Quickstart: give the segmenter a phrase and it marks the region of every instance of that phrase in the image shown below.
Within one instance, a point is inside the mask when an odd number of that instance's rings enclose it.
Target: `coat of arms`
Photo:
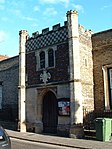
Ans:
[[[49,78],[50,79],[51,78],[51,74],[45,70],[42,71],[44,72],[40,74],[40,81],[41,79],[44,83],[46,86],[46,84]]]

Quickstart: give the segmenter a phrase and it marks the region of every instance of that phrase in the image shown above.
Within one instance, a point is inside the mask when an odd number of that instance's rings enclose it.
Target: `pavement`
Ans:
[[[43,134],[39,134],[27,132],[20,132],[9,130],[6,129],[6,131],[11,138],[13,138],[29,141],[41,143],[45,143],[55,145],[63,146],[69,149],[70,147],[73,148],[88,149],[112,149],[112,142],[105,142],[93,140],[81,139],[67,138],[63,137],[53,136]]]

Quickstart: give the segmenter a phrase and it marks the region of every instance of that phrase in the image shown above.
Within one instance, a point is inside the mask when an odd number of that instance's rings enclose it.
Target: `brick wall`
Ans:
[[[46,68],[51,75],[51,79],[49,79],[48,83],[55,82],[64,81],[68,81],[69,79],[68,66],[69,68],[69,61],[68,44],[66,43],[62,43],[64,44],[59,44],[55,47],[57,47],[57,50],[55,52],[55,67],[53,68]],[[27,54],[27,66],[26,70],[27,68],[28,80],[28,85],[33,85],[40,84],[44,83],[40,80],[40,74],[44,71],[42,70],[36,71],[36,65],[37,61],[36,60],[35,53],[34,51],[32,52]]]
[[[105,109],[105,104],[104,87],[104,80],[103,75],[102,66],[110,64],[112,64],[112,30],[108,30],[106,31],[94,34],[92,37],[93,53],[93,58],[94,66],[93,64],[94,78],[94,93],[95,107],[96,111],[101,111]]]

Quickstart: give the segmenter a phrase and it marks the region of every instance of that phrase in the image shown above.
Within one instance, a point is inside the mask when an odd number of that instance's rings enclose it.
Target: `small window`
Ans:
[[[54,53],[53,49],[49,49],[48,52],[48,67],[53,67],[54,65]]]
[[[87,68],[87,59],[85,59],[85,65]]]
[[[40,68],[45,68],[45,52],[42,51],[40,54]]]

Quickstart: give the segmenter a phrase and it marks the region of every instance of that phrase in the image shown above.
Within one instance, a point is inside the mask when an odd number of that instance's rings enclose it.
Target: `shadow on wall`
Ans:
[[[83,114],[80,112],[84,112],[82,111],[83,109],[82,108],[82,104],[77,101],[73,101],[73,103],[72,101],[70,107],[72,108],[71,112],[72,110],[71,115],[71,119],[72,117],[71,122],[71,124],[75,124],[75,122],[79,122],[78,121],[80,122],[78,123],[77,124],[82,125],[83,121],[81,124],[81,122],[83,118]]]
[[[95,119],[98,118],[112,118],[112,111],[111,110],[97,111],[93,110],[91,111],[83,108],[83,121],[84,127],[85,129],[90,130],[95,129]]]
[[[95,111],[94,110],[90,110],[92,111],[85,109],[87,108],[83,108],[83,121],[84,129],[89,130],[94,130],[95,128],[95,120],[96,116],[95,115]]]
[[[7,105],[3,107],[4,108],[0,110],[0,120],[5,121],[9,121],[16,122],[18,118],[18,106],[16,105]]]

